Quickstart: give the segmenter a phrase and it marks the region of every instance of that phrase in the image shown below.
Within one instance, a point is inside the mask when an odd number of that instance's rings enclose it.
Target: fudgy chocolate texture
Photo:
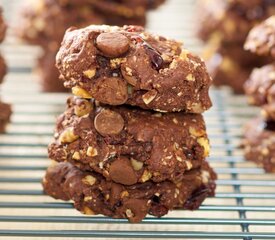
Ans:
[[[275,60],[275,16],[272,16],[262,23],[252,29],[249,34],[245,44],[245,49],[258,54],[259,55],[265,55],[265,56],[269,55],[273,57]]]
[[[5,131],[6,126],[10,119],[10,117],[12,113],[11,106],[8,104],[4,103],[0,101],[0,133],[6,132]]]
[[[59,72],[57,69],[55,65],[55,52],[47,51],[38,59],[36,70],[39,76],[39,78],[41,85],[41,90],[44,92],[67,92],[68,90],[63,85],[61,81],[59,81]]]
[[[275,1],[271,0],[205,0],[201,0],[198,4],[198,18],[197,29],[198,35],[201,39],[205,41],[209,39],[214,35],[219,37],[221,42],[235,42],[243,43],[245,40],[250,30],[257,24],[269,17],[275,14]]]
[[[3,15],[3,11],[1,7],[0,8],[0,43],[4,40],[6,32],[7,26],[4,20]]]
[[[59,68],[65,87],[70,88],[75,95],[86,98],[94,98],[103,103],[113,105],[120,105],[125,103],[147,109],[170,112],[175,111],[181,111],[196,113],[201,113],[211,107],[211,102],[208,94],[208,90],[211,83],[211,79],[208,74],[204,63],[199,57],[181,48],[181,43],[144,32],[144,28],[132,26],[116,27],[91,25],[85,28],[77,30],[69,29],[66,33],[59,51],[57,55],[57,67]]]
[[[2,83],[5,76],[7,72],[7,68],[5,60],[1,54],[0,55],[0,83]]]
[[[183,180],[175,182],[165,181],[159,183],[155,183],[151,181],[144,183],[127,186],[108,181],[99,174],[92,172],[82,171],[75,167],[69,163],[59,163],[49,167],[43,181],[44,191],[48,194],[55,198],[65,200],[73,200],[75,208],[83,213],[88,215],[101,214],[115,218],[126,218],[131,222],[140,222],[148,214],[160,217],[166,214],[172,209],[184,209],[193,210],[197,209],[207,196],[214,196],[215,186],[215,182],[216,176],[212,169],[205,162],[201,168],[192,170],[185,174]]]
[[[244,88],[250,104],[262,107],[262,112],[265,119],[275,121],[275,63],[273,64],[267,65],[261,68],[254,69],[248,81],[245,83]]]
[[[168,179],[173,180],[182,178],[185,172],[189,170],[200,166],[209,152],[209,143],[205,128],[205,124],[202,116],[198,114],[172,113],[156,113],[135,108],[122,106],[110,107],[95,104],[92,100],[79,99],[81,98],[68,98],[68,107],[64,114],[60,115],[57,121],[55,136],[55,140],[49,147],[49,157],[57,162],[68,161],[82,169],[87,170],[93,170],[118,183],[129,185],[150,180],[158,182]]]
[[[253,161],[258,164],[264,167],[266,172],[275,172],[275,121],[265,121],[259,118],[254,119],[246,125],[244,133],[244,140],[243,142],[245,154],[245,158],[250,161]]]
[[[39,45],[48,50],[57,52],[58,47],[59,47],[65,32],[67,28],[72,26],[81,27],[90,23],[99,24],[103,24],[103,20],[90,6],[76,5],[73,7],[68,7],[64,9],[56,0],[43,0],[41,1],[35,1],[30,5],[26,5],[22,10],[21,17],[20,22],[21,20],[20,28],[17,29],[18,36],[30,44]]]

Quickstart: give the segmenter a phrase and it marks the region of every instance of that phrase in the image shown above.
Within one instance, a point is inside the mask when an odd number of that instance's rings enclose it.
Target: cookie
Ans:
[[[262,107],[262,111],[263,115],[267,120],[271,120],[275,121],[275,63],[273,64],[267,65],[261,68],[254,69],[248,81],[245,83],[244,88],[250,104]]]
[[[245,50],[244,51],[243,44],[228,43],[224,43],[222,44],[216,39],[212,38],[211,41],[207,41],[207,46],[204,50],[202,56],[206,61],[216,54],[220,55],[222,58],[226,58],[229,59],[235,63],[235,65],[238,65],[243,68],[260,67],[267,64],[272,62],[274,60],[270,57],[263,56],[259,56],[255,54]]]
[[[1,54],[0,55],[0,83],[2,83],[5,76],[7,72],[7,66],[5,60]]]
[[[144,183],[127,186],[108,181],[99,174],[92,172],[82,171],[70,164],[71,163],[59,163],[49,167],[43,180],[43,184],[45,193],[55,198],[65,200],[72,200],[76,209],[87,215],[101,214],[115,218],[126,218],[131,222],[138,223],[148,214],[158,217],[160,217],[168,213],[169,210],[178,209],[194,210],[199,207],[206,197],[213,196],[215,189],[215,182],[216,176],[212,169],[205,162],[201,168],[189,171],[181,181],[172,182],[170,181],[164,181],[159,183],[155,183],[151,181]]]
[[[81,97],[88,98],[92,97],[101,102],[106,104],[115,105],[127,104],[153,110],[166,112],[181,111],[195,113],[201,113],[211,107],[211,101],[208,94],[209,87],[211,83],[211,79],[208,74],[204,63],[202,59],[186,50],[181,48],[181,43],[158,36],[147,33],[142,27],[130,26],[124,26],[123,28],[107,26],[98,26],[92,25],[85,28],[77,30],[73,29],[69,29],[66,33],[59,51],[57,55],[57,67],[59,68],[65,87],[72,89],[73,94]]]
[[[250,51],[259,55],[270,56],[272,56],[275,60],[275,16],[272,16],[262,23],[252,29],[249,34],[244,47],[245,47],[246,50],[250,50]]]
[[[56,67],[55,66],[55,52],[52,52],[48,51],[42,55],[38,60],[36,70],[39,76],[39,80],[41,84],[41,90],[44,92],[67,92],[68,90],[63,85],[61,81],[59,81],[59,73]]]
[[[256,118],[258,119],[254,119],[246,125],[244,133],[244,143],[243,141],[245,157],[248,161],[252,161],[260,165],[264,168],[266,172],[275,172],[275,121],[265,121],[260,118]]]
[[[4,40],[7,28],[7,26],[4,20],[3,15],[3,11],[1,7],[0,8],[0,43]]]
[[[125,185],[130,185],[139,182],[145,182],[149,180],[159,182],[167,179],[172,180],[179,179],[183,177],[184,172],[200,166],[209,152],[209,143],[206,132],[205,125],[202,115],[197,114],[173,113],[156,113],[131,107],[119,106],[115,107],[100,105],[90,100],[73,97],[68,99],[68,106],[66,111],[57,120],[55,135],[55,141],[49,145],[49,158],[59,162],[64,161],[68,161],[84,170],[93,170],[101,174],[106,178]]]
[[[218,53],[216,53],[210,57],[206,62],[209,73],[213,79],[213,84],[216,86],[227,86],[231,87],[235,94],[242,94],[244,91],[243,86],[247,79],[248,79],[253,67],[242,67],[232,59],[228,57],[223,56]]]
[[[62,39],[67,28],[74,26],[79,27],[87,25],[88,23],[101,24],[103,23],[103,19],[89,6],[77,5],[72,8],[68,6],[65,10],[56,0],[44,0],[40,1],[35,1],[31,4],[26,5],[23,9],[21,13],[21,17],[20,21],[22,22],[19,29],[17,29],[17,35],[22,39],[30,44],[42,46],[45,49],[52,51],[56,51],[61,43]]]
[[[10,117],[12,113],[11,106],[8,104],[4,103],[0,101],[0,133],[6,132],[5,131],[6,126],[10,119]]]
[[[251,1],[243,0],[200,0],[198,6],[198,14],[197,31],[198,35],[202,40],[206,41],[210,39],[214,35],[219,37],[222,42],[228,42],[243,43],[245,40],[250,30],[257,24],[269,17],[275,14],[275,1],[263,0],[249,0]]]

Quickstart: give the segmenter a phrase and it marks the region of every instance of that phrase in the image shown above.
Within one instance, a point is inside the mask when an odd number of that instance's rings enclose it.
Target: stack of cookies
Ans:
[[[57,92],[66,90],[58,79],[59,74],[55,66],[55,57],[66,29],[72,26],[81,27],[93,24],[109,24],[122,26],[126,24],[146,25],[146,16],[147,10],[155,8],[164,2],[164,0],[124,0],[120,1],[116,0],[68,0],[36,0],[26,6],[22,12],[22,23],[17,33],[20,38],[31,44],[41,46],[43,51],[37,63],[37,69],[41,80],[42,90],[48,92]]]
[[[268,64],[272,59],[265,57],[260,57],[243,49],[243,46],[249,31],[257,24],[264,20],[275,13],[275,1],[271,0],[201,0],[199,3],[198,13],[199,19],[198,24],[198,35],[203,41],[207,42],[207,47],[204,52],[204,57],[207,61],[207,66],[213,79],[213,82],[215,86],[226,85],[231,86],[235,93],[243,93],[243,84],[248,78],[253,68],[262,66]]]
[[[244,142],[245,150],[245,156],[248,160],[252,160],[258,164],[262,165],[267,172],[275,172],[275,16],[273,16],[251,30],[245,45],[246,49],[261,56],[273,58],[274,62],[261,68],[254,69],[249,79],[245,84],[245,91],[249,98],[249,103],[253,105],[260,106],[262,109],[262,117],[255,119],[248,123],[245,129],[245,138]]]
[[[11,106],[8,104],[4,103],[0,101],[0,133],[3,133],[5,130],[6,125],[9,121],[11,114]],[[4,40],[7,27],[3,18],[2,12],[2,8],[0,8],[0,43]],[[0,83],[2,83],[5,76],[7,72],[7,67],[4,59],[0,53]]]
[[[209,153],[209,143],[203,118],[201,113],[210,108],[211,104],[208,92],[211,81],[203,61],[197,56],[182,48],[180,42],[147,33],[142,27],[132,26],[116,27],[92,25],[79,30],[69,29],[66,33],[57,56],[57,66],[66,87],[72,89],[74,96],[68,99],[66,110],[57,120],[54,142],[49,145],[49,157],[56,163],[49,167],[43,182],[45,192],[53,197],[65,200],[73,200],[76,208],[86,214],[102,214],[117,218],[127,218],[132,222],[140,222],[148,213],[158,217],[167,214],[168,210],[176,208],[193,210],[198,208],[205,198],[214,195],[216,175],[205,160]]]

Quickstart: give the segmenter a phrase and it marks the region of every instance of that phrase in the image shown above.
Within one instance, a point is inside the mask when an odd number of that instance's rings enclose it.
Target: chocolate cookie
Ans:
[[[275,1],[271,0],[249,0],[251,1],[243,0],[200,0],[198,7],[198,18],[197,29],[198,35],[202,40],[206,41],[215,35],[220,37],[221,42],[235,42],[243,43],[245,40],[250,30],[257,24],[269,17],[275,14]]]
[[[144,32],[144,28],[132,26],[116,27],[90,25],[92,26],[77,30],[71,29],[67,31],[64,38],[60,49],[57,55],[57,66],[65,83],[65,87],[70,88],[75,95],[86,98],[94,98],[99,101],[106,104],[115,105],[128,104],[146,109],[168,112],[177,111],[181,111],[196,113],[201,113],[211,107],[211,102],[208,94],[208,90],[211,83],[211,79],[208,74],[204,63],[199,57],[181,48],[181,43]]]
[[[245,91],[248,96],[249,103],[253,105],[260,106],[263,108],[263,114],[266,119],[275,121],[275,63],[273,64],[267,65],[261,68],[254,69],[248,81],[244,84]]]
[[[5,76],[7,72],[7,66],[5,60],[1,54],[0,55],[0,83],[2,83]]]
[[[275,60],[275,16],[272,16],[262,23],[257,26],[251,30],[246,41],[245,45],[245,49],[258,54],[259,55],[263,55],[267,56],[271,55]]]
[[[184,173],[189,170],[200,166],[209,152],[209,143],[205,128],[205,124],[202,116],[198,114],[172,113],[156,113],[135,108],[122,106],[112,107],[99,105],[91,100],[76,98],[68,98],[68,107],[64,114],[60,115],[57,121],[55,136],[55,140],[49,147],[49,157],[56,161],[68,161],[82,169],[87,170],[93,170],[118,183],[129,185],[139,182],[144,182],[150,180],[158,182],[168,179],[173,180],[182,178]]]
[[[90,23],[99,24],[103,24],[103,19],[96,13],[92,7],[80,5],[77,5],[73,7],[68,7],[65,9],[55,0],[44,0],[42,1],[34,1],[34,3],[30,5],[26,5],[23,9],[21,15],[22,15],[20,27],[17,31],[18,36],[30,44],[39,45],[46,49],[48,49],[51,51],[56,51],[61,43],[62,39],[67,28],[73,26],[80,27],[86,25]]]
[[[253,67],[242,67],[232,59],[229,57],[223,56],[219,53],[217,52],[209,58],[206,62],[209,73],[213,79],[213,84],[216,86],[230,86],[232,89],[236,94],[240,94],[244,92],[243,86],[246,80],[248,79]]]
[[[0,133],[3,133],[5,130],[6,126],[10,119],[11,113],[12,115],[11,107],[10,105],[2,102],[0,102]]]
[[[159,183],[155,183],[151,181],[144,183],[127,186],[112,182],[105,179],[100,175],[93,172],[86,172],[80,170],[69,163],[59,163],[49,167],[43,181],[44,191],[48,194],[55,198],[65,200],[73,200],[75,208],[85,214],[90,215],[101,214],[115,218],[126,218],[131,222],[140,222],[148,214],[160,217],[168,213],[168,211],[175,208],[179,209],[196,210],[207,196],[214,196],[215,186],[215,182],[216,176],[212,169],[205,162],[201,168],[187,172],[182,180],[174,182],[166,181]]]
[[[244,134],[244,141],[243,146],[244,144],[245,158],[248,160],[253,161],[258,164],[264,167],[267,172],[275,172],[275,121],[268,121],[266,122],[259,118],[257,118],[248,123],[246,126]]]
[[[7,26],[4,20],[3,15],[3,11],[1,7],[0,8],[0,43],[4,40],[6,32]]]
[[[38,60],[38,63],[36,69],[38,73],[40,82],[41,84],[41,90],[44,92],[67,92],[68,90],[63,85],[61,81],[59,81],[59,73],[55,65],[55,52],[48,51],[42,55]]]

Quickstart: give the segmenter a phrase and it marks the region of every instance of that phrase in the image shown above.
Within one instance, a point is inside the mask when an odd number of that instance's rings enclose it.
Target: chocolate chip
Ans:
[[[129,41],[127,37],[122,34],[113,32],[109,32],[111,33],[102,33],[97,37],[96,41],[96,45],[99,50],[105,55],[111,57],[118,57],[127,52],[129,48]]]
[[[124,121],[122,117],[119,113],[114,112],[110,110],[103,110],[95,117],[94,122],[95,129],[103,136],[114,135],[115,135],[119,134],[122,130],[124,126]]]
[[[136,183],[137,183],[137,177],[134,170],[131,165],[130,160],[124,157],[120,157],[120,158],[115,160],[111,165],[109,171],[110,178],[115,182],[120,183],[126,185],[132,185]]]
[[[108,78],[104,78],[98,79],[95,85],[94,91],[92,93],[93,97],[100,102],[107,104],[114,105],[119,105],[123,104],[127,101],[128,97],[128,93],[127,84],[123,79],[115,77],[112,77]]]

